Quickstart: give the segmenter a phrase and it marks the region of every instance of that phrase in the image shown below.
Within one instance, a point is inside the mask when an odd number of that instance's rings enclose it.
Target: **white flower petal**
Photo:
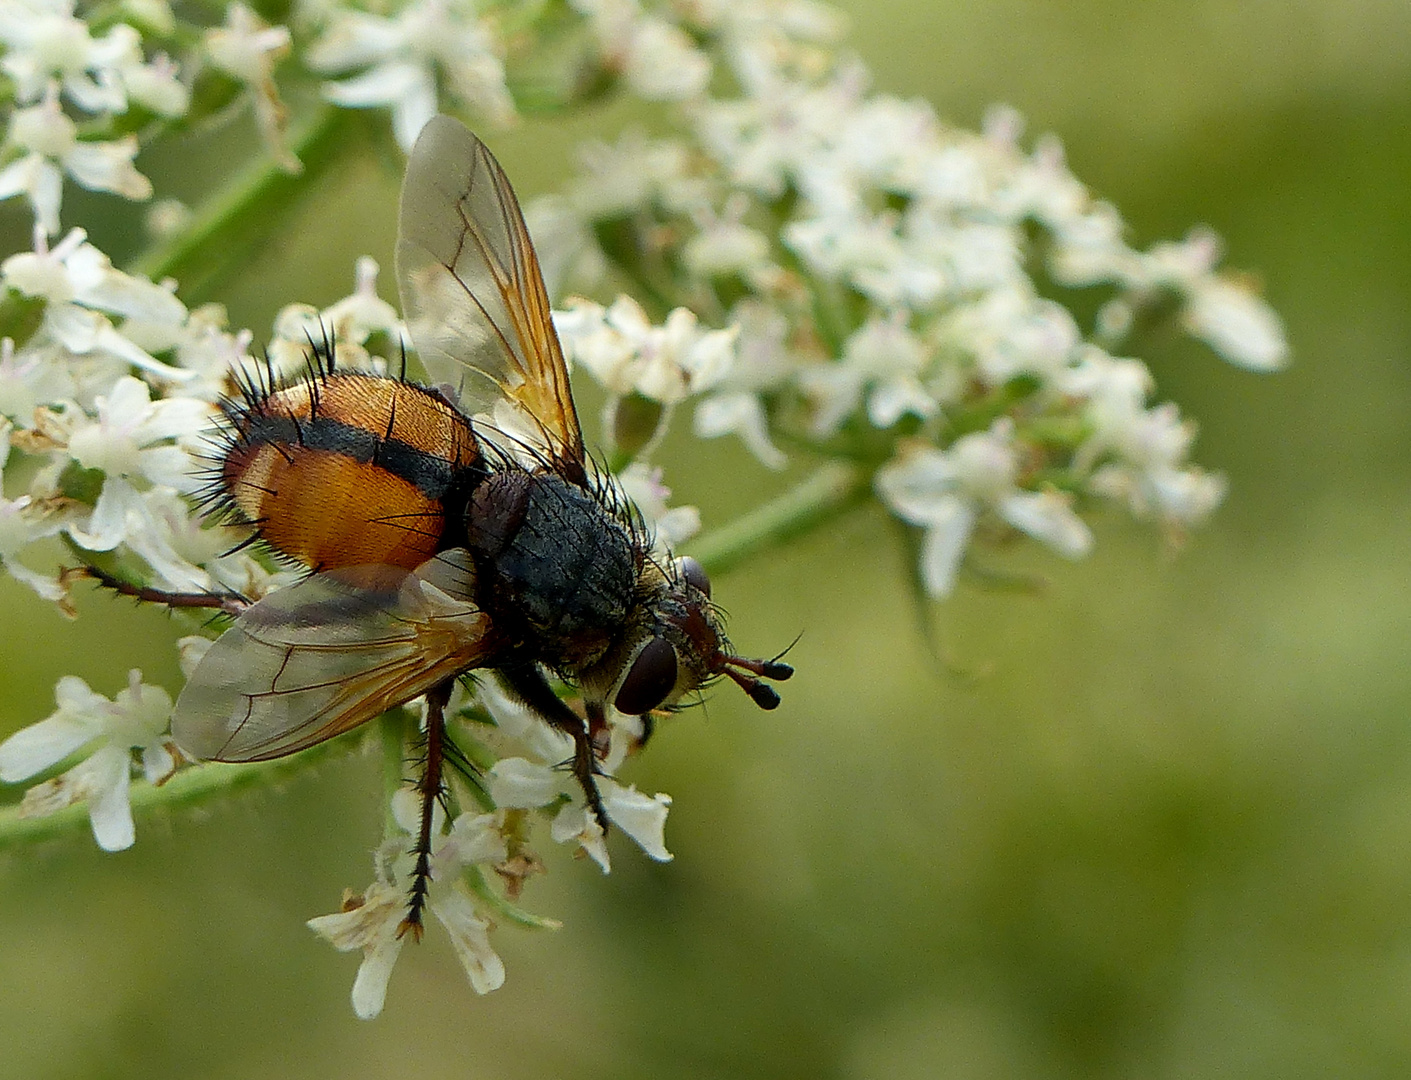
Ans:
[[[50,717],[22,729],[0,743],[0,781],[11,783],[22,781],[58,763],[99,736],[102,731],[95,724],[73,716],[57,713]]]
[[[103,850],[110,851],[125,850],[135,842],[135,829],[129,801],[131,767],[131,755],[127,750],[116,746],[108,746],[96,753],[81,766],[87,773],[85,784],[89,792],[89,815],[96,841]]]
[[[577,843],[598,865],[604,874],[610,872],[610,862],[602,830],[584,806],[569,803],[563,807],[551,823],[550,836],[556,843]]]
[[[352,991],[352,1001],[355,1013],[362,1019],[370,1019],[379,1015],[384,1005],[388,982],[404,942],[398,932],[405,910],[405,894],[386,881],[378,881],[366,890],[357,904],[342,911],[308,920],[306,925],[340,951],[364,950],[364,958],[359,968]]]
[[[882,467],[876,475],[875,485],[879,496],[898,516],[913,524],[927,525],[938,519],[949,519],[953,512],[950,497],[957,488],[959,481],[956,464],[950,455],[930,447],[905,450],[900,457]]]
[[[1287,365],[1289,349],[1280,320],[1269,305],[1247,288],[1221,278],[1210,278],[1198,286],[1191,295],[1184,313],[1185,322],[1191,333],[1201,338],[1230,362],[1250,370],[1263,372],[1277,370]]]
[[[400,146],[409,152],[424,126],[437,114],[438,98],[435,82],[429,76],[411,84],[393,105],[392,123],[394,134]]]
[[[82,547],[90,551],[108,551],[118,546],[128,536],[129,520],[142,517],[142,497],[130,483],[120,477],[109,475],[104,481],[104,485],[86,528],[73,525],[67,529],[70,536]]]
[[[142,764],[144,777],[150,784],[157,784],[171,777],[176,769],[176,760],[167,743],[157,742],[144,748],[142,754]]]
[[[482,995],[500,988],[505,981],[505,970],[502,960],[491,947],[488,937],[489,924],[479,917],[471,900],[457,889],[438,894],[429,901],[430,909],[450,935],[454,949],[475,991]]]
[[[464,813],[457,817],[435,852],[435,862],[461,867],[483,863],[499,863],[508,858],[507,842],[501,828],[501,815],[488,813],[479,815]]]
[[[633,786],[625,787],[604,776],[598,782],[605,809],[610,820],[637,843],[650,857],[658,861],[669,861],[674,857],[665,847],[664,830],[671,799],[667,794],[646,795]]]
[[[1056,491],[1032,492],[1019,491],[1006,497],[997,505],[998,512],[1009,524],[1038,539],[1070,559],[1082,558],[1089,553],[1094,543],[1094,538],[1089,528],[1073,510],[1069,498]]]
[[[64,159],[65,168],[78,183],[91,190],[108,191],[132,200],[142,201],[151,197],[153,189],[150,180],[136,170],[132,163],[138,149],[136,137],[131,135],[111,142],[78,142]]]
[[[58,578],[34,571],[12,558],[0,554],[0,563],[12,578],[30,588],[44,600],[54,602],[63,600],[68,596],[68,592]]]
[[[949,498],[935,504],[922,546],[921,565],[923,584],[928,596],[945,597],[952,592],[960,562],[976,522],[976,511],[972,505],[957,498]]]
[[[418,64],[398,62],[391,62],[376,66],[356,76],[324,84],[323,91],[326,98],[335,104],[350,108],[378,107],[393,104],[408,94],[422,93],[425,86],[432,81],[430,71]]]
[[[494,764],[488,775],[490,795],[496,806],[503,808],[535,808],[546,805],[557,799],[561,791],[561,776],[548,766],[517,757],[502,759]]]
[[[351,993],[352,1006],[356,1015],[361,1019],[367,1020],[376,1018],[383,1009],[390,977],[401,952],[403,940],[394,934],[387,939],[367,948],[362,962],[359,967]]]

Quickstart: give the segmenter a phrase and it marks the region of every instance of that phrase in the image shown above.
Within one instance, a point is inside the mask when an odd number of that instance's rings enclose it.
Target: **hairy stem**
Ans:
[[[348,740],[332,740],[285,758],[246,764],[209,763],[183,769],[159,787],[143,781],[134,781],[130,793],[130,802],[136,817],[156,808],[175,809],[197,806],[214,798],[248,788],[263,786],[304,771],[311,765],[335,754],[347,753],[356,744]],[[0,848],[22,843],[37,842],[62,836],[82,829],[88,822],[87,803],[80,803],[47,816],[23,817],[19,805],[0,807]]]

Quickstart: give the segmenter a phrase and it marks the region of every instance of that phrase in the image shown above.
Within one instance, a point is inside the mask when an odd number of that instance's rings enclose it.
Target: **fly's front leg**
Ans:
[[[571,764],[573,774],[584,791],[586,802],[605,836],[608,832],[609,824],[595,778],[598,773],[594,742],[587,723],[555,695],[538,666],[530,662],[506,664],[498,669],[508,689],[547,723],[570,736],[574,742],[574,753]]]

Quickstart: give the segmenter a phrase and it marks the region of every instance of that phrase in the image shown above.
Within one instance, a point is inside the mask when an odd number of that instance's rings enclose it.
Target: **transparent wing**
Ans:
[[[471,580],[469,556],[463,551],[444,552],[411,574],[386,567],[365,567],[322,573],[273,593],[249,608],[208,650],[179,697],[173,721],[173,738],[185,754],[198,760],[255,761],[283,756],[333,737],[427,691],[437,683],[483,662],[490,620],[469,601]]]
[[[425,126],[411,152],[402,190],[396,265],[403,312],[422,362],[433,379],[457,387],[467,413],[495,413],[496,400],[508,398],[543,436],[543,450],[571,479],[585,478],[583,441],[541,271],[515,195],[504,172],[484,144],[455,119],[438,115]]]

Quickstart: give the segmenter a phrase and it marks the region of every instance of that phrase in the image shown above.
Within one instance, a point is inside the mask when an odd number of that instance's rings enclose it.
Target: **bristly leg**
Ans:
[[[420,941],[423,933],[423,919],[431,877],[430,861],[432,850],[434,809],[444,795],[445,731],[445,710],[455,684],[455,679],[448,679],[438,684],[426,693],[427,712],[426,751],[422,775],[417,787],[421,800],[421,813],[417,840],[414,849],[415,863],[406,916],[399,925],[398,938],[410,932],[414,940]]]
[[[502,665],[499,670],[508,688],[543,720],[571,737],[574,743],[574,754],[570,763],[573,774],[583,789],[586,803],[605,837],[609,830],[609,822],[595,779],[599,772],[593,737],[588,723],[565,704],[553,691],[536,665],[530,662]]]
[[[134,584],[94,566],[86,564],[77,569],[103,586],[123,595],[147,602],[160,603],[172,608],[197,608],[218,609],[231,616],[240,615],[249,605],[249,601],[235,593],[197,592],[185,593],[162,590]]]

